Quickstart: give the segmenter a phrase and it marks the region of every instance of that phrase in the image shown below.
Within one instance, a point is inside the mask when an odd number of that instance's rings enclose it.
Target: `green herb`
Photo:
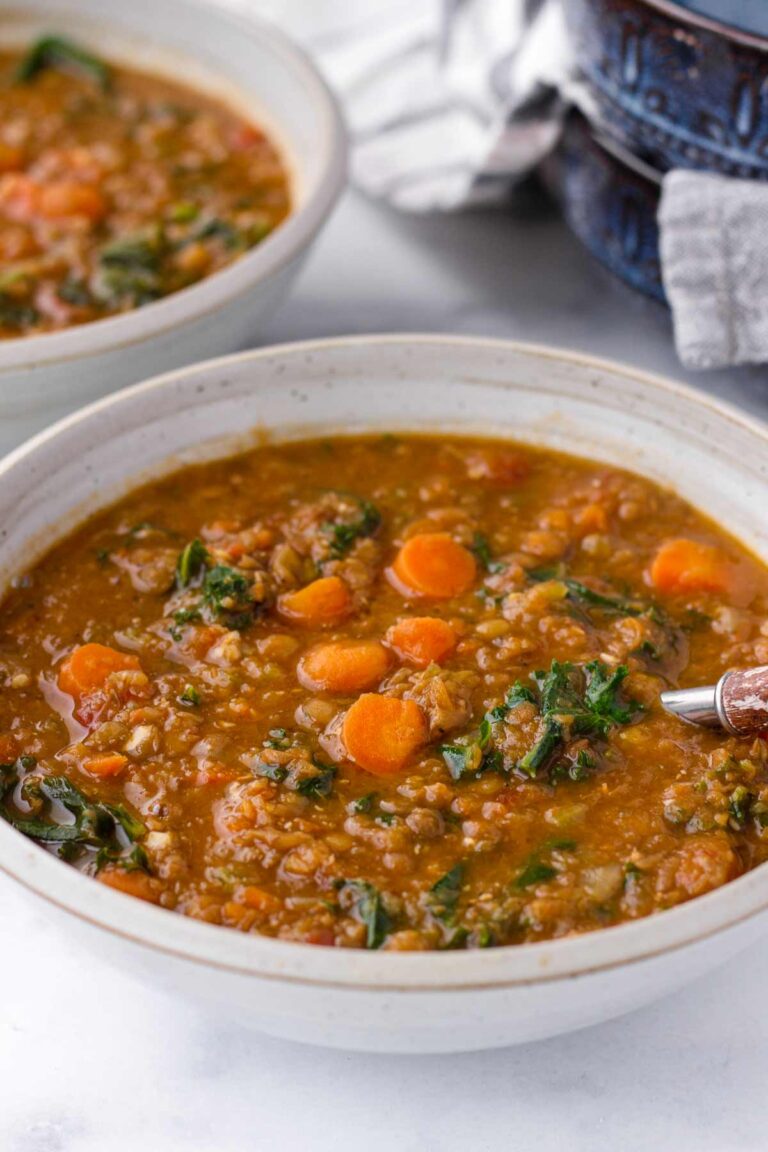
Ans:
[[[501,755],[497,750],[489,747],[493,736],[493,726],[496,722],[503,721],[508,713],[509,708],[505,703],[488,711],[483,718],[474,737],[468,737],[451,745],[442,745],[440,751],[453,779],[458,780],[471,773],[477,774],[490,770],[499,770],[503,767]]]
[[[133,845],[147,832],[144,824],[123,805],[111,805],[91,800],[64,776],[40,777],[36,784],[36,793],[42,804],[59,804],[74,817],[74,822],[66,824],[23,815],[3,804],[0,808],[0,814],[19,831],[42,843],[56,843],[77,846],[82,850],[93,849],[97,850],[97,868],[108,859],[122,863],[134,855],[132,851],[126,857],[126,845],[121,840],[121,833],[129,845]],[[19,779],[16,765],[2,765],[0,769],[0,782],[3,798]]]
[[[286,766],[262,761],[257,758],[251,762],[251,768],[254,774],[260,777],[264,777],[275,782],[281,782],[285,780],[288,774],[288,770]]]
[[[624,665],[611,669],[596,659],[581,667],[553,660],[549,672],[539,671],[533,674],[539,690],[539,706],[542,718],[542,724],[537,740],[517,765],[520,770],[532,777],[549,761],[558,749],[564,747],[567,736],[605,739],[613,727],[630,723],[642,708],[637,702],[621,698],[621,687],[630,670]],[[576,761],[577,768],[588,768],[588,764]]]
[[[5,294],[0,292],[0,327],[22,330],[33,326],[39,321],[40,317],[36,309],[30,305],[20,302]]]
[[[550,783],[555,784],[561,781],[568,780],[576,782],[587,779],[596,766],[595,757],[585,749],[579,749],[575,760],[563,760],[552,765],[549,770]]]
[[[94,302],[89,289],[85,282],[68,276],[57,288],[57,294],[61,300],[74,306],[86,308],[91,307]]]
[[[596,659],[585,666],[588,680],[584,698],[587,714],[583,719],[575,718],[580,732],[587,734],[595,731],[604,738],[613,726],[629,724],[641,709],[641,705],[634,701],[622,701],[620,697],[622,684],[630,672],[626,665],[620,665],[612,670]]]
[[[378,949],[384,941],[390,929],[390,919],[385,909],[381,894],[376,887],[369,883],[355,880],[344,882],[343,886],[345,890],[352,894],[354,899],[354,910],[357,917],[366,927],[366,948],[371,949]]]
[[[165,250],[165,238],[159,227],[114,240],[101,249],[99,256],[100,283],[108,299],[128,299],[136,306],[155,300],[162,292],[161,263]]]
[[[488,925],[482,925],[472,934],[471,941],[475,947],[482,948],[492,947],[495,942],[494,934]]]
[[[556,752],[564,750],[570,737],[588,737],[604,740],[613,726],[630,723],[642,706],[622,698],[621,687],[628,673],[626,665],[611,669],[596,660],[582,666],[553,661],[548,672],[540,671],[533,674],[536,690],[517,681],[507,692],[504,702],[488,711],[483,718],[476,733],[440,747],[440,752],[452,778],[456,780],[488,770],[500,770],[511,767],[532,778],[550,764],[550,782],[567,778],[574,780],[584,779],[595,766],[594,758],[585,750],[580,750],[574,760],[553,763]],[[527,753],[514,765],[506,766],[500,751],[493,747],[494,725],[504,721],[512,710],[523,703],[533,704],[539,709],[541,720],[537,737]]]
[[[452,926],[456,923],[457,907],[465,877],[465,866],[463,862],[459,862],[432,885],[427,896],[427,903],[433,915],[447,925]]]
[[[176,578],[177,586],[182,589],[187,587],[204,569],[209,559],[209,554],[202,541],[197,538],[186,545],[179,557],[176,568]],[[176,613],[175,617],[178,623],[186,622],[178,619],[183,613]],[[191,618],[187,616],[185,620]]]
[[[196,219],[199,213],[199,207],[193,201],[179,201],[169,207],[168,212],[168,218],[175,223],[187,223]]]
[[[98,548],[95,553],[97,561],[101,567],[106,565],[110,557],[110,553],[109,549],[103,548]]]
[[[493,736],[493,725],[503,721],[514,707],[523,702],[537,703],[536,697],[532,690],[518,682],[508,692],[504,703],[497,706],[487,712],[480,723],[476,736],[466,738],[450,745],[441,746],[440,751],[453,779],[458,780],[465,776],[491,770],[502,770],[503,762],[500,752],[490,746]]]
[[[209,239],[216,239],[221,241],[225,247],[231,250],[244,246],[244,238],[242,232],[230,221],[220,218],[212,218],[203,222],[188,239],[182,242],[182,246],[191,241],[201,241]]]
[[[611,596],[596,592],[578,580],[564,576],[558,568],[529,570],[528,577],[537,583],[556,579],[566,586],[568,599],[580,605],[599,609],[607,613],[622,615],[639,616],[648,612],[651,606],[635,599]]]
[[[250,596],[251,586],[249,580],[240,572],[225,565],[217,565],[205,573],[202,586],[203,602],[216,617],[234,629],[243,629],[252,621],[254,604]]]
[[[578,846],[575,841],[567,839],[555,839],[544,843],[530,857],[528,861],[514,881],[514,887],[522,889],[553,879],[558,873],[558,869],[550,862],[541,859],[542,855],[557,852],[574,852]]]
[[[22,59],[15,72],[14,79],[15,83],[28,83],[43,71],[49,70],[66,71],[91,81],[104,91],[109,88],[111,81],[111,71],[107,64],[68,39],[52,35],[46,35],[37,40]]]
[[[472,551],[481,567],[491,573],[496,573],[504,569],[504,564],[493,560],[492,553],[488,539],[483,533],[476,532],[470,545],[470,550]]]
[[[118,863],[124,871],[129,872],[140,870],[151,874],[151,870],[146,852],[141,845],[136,844],[127,856],[120,853],[119,849],[101,847],[95,856],[95,868],[97,873],[109,863]]]
[[[518,761],[518,769],[533,779],[538,772],[550,759],[556,750],[561,747],[564,741],[564,730],[559,721],[550,716],[545,716],[542,728],[535,742],[525,755]]]
[[[358,798],[351,803],[351,808],[353,812],[363,814],[370,813],[379,795],[375,792],[370,792]]]
[[[188,706],[197,707],[201,704],[201,697],[199,691],[192,685],[187,685],[178,698],[179,702]]]
[[[290,739],[285,728],[274,728],[269,731],[268,737],[263,743],[264,747],[275,750],[287,750],[290,746]]]
[[[749,817],[754,799],[753,795],[744,785],[739,785],[734,789],[729,798],[728,811],[731,822],[739,830],[745,826]]]
[[[177,642],[181,640],[182,636],[182,627],[189,623],[200,621],[202,618],[199,610],[191,608],[178,610],[173,615],[174,625],[168,629],[172,639]]]
[[[470,545],[471,550],[482,567],[488,570],[492,561],[492,555],[490,545],[487,536],[480,532],[476,532]]]
[[[519,681],[516,682],[507,692],[504,705],[505,713],[523,702],[537,704],[537,699],[533,690]]]
[[[523,869],[515,880],[515,887],[523,889],[536,884],[548,881],[557,875],[557,869],[551,865],[537,860],[531,860]]]
[[[649,606],[635,600],[609,596],[597,592],[580,582],[567,577],[564,582],[568,591],[568,597],[573,600],[602,610],[611,614],[634,616],[640,616],[649,610]]]
[[[326,766],[317,765],[318,770],[316,774],[305,776],[297,781],[295,789],[297,793],[304,796],[325,798],[330,794],[337,769],[334,765]]]
[[[451,776],[454,780],[458,780],[468,773],[478,771],[482,761],[482,756],[479,741],[475,743],[446,745],[441,746],[440,751]]]
[[[330,538],[330,548],[332,556],[340,558],[347,554],[358,539],[370,537],[377,531],[381,523],[381,515],[378,509],[370,502],[366,500],[359,500],[360,517],[352,522],[334,521],[325,522],[321,527],[323,532]]]

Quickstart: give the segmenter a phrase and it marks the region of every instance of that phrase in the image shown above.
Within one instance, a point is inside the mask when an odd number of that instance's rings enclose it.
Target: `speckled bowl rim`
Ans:
[[[58,909],[127,942],[221,973],[301,985],[375,991],[436,992],[501,989],[579,977],[631,965],[699,944],[768,910],[768,863],[716,890],[682,905],[636,921],[554,941],[461,952],[395,953],[326,948],[246,934],[197,921],[147,904],[97,883],[58,860],[0,819],[0,871]],[[153,396],[172,383],[229,367],[292,356],[361,348],[371,353],[400,346],[406,369],[409,348],[432,348],[450,362],[451,350],[527,356],[541,361],[543,373],[553,362],[608,373],[621,383],[655,394],[661,407],[666,399],[682,401],[692,412],[709,418],[709,434],[713,440],[728,427],[750,433],[768,447],[768,426],[747,414],[688,386],[624,365],[575,352],[510,341],[468,337],[402,334],[317,340],[274,346],[224,357],[167,373],[98,401],[47,429],[0,461],[0,485],[15,468],[23,469],[71,427],[99,421],[100,416],[140,397],[149,419]]]
[[[0,383],[4,374],[65,362],[83,360],[140,344],[171,334],[226,309],[232,302],[289,266],[308,246],[332,210],[347,182],[347,132],[338,102],[309,56],[281,31],[254,13],[217,4],[214,0],[184,0],[213,20],[224,20],[240,29],[244,38],[253,42],[258,51],[279,57],[287,69],[293,71],[304,90],[306,102],[321,121],[314,148],[321,159],[314,188],[292,210],[288,217],[263,241],[232,264],[190,286],[137,309],[56,332],[0,340]],[[19,6],[20,0],[6,6],[12,11]],[[279,127],[280,118],[278,108],[273,115]],[[53,387],[68,387],[64,379]],[[294,158],[301,168],[301,157]]]

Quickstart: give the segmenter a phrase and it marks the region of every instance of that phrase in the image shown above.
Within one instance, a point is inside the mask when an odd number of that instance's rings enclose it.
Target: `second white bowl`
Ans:
[[[346,174],[346,137],[337,104],[309,59],[281,33],[248,12],[235,12],[212,0],[131,0],[130,4],[105,6],[102,0],[20,0],[0,13],[0,46],[20,47],[44,32],[58,31],[129,67],[165,75],[231,103],[265,127],[279,147],[290,171],[294,205],[291,215],[270,237],[229,267],[184,290],[134,311],[62,331],[0,342],[0,454],[50,422],[105,393],[152,374],[248,345],[258,336],[259,326],[290,288],[314,238],[332,210],[344,186]]]

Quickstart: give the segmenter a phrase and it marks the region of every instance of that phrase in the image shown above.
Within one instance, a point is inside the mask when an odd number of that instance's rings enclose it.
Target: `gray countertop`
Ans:
[[[443,216],[406,216],[349,193],[321,239],[295,293],[269,325],[265,337],[268,342],[365,332],[430,331],[481,335],[557,345],[624,362],[689,383],[768,417],[768,367],[691,374],[682,369],[673,348],[670,315],[664,307],[634,292],[597,264],[565,227],[544,195],[531,192],[514,212],[502,209]]]
[[[760,1007],[768,979],[768,949],[756,945],[721,971],[632,1016],[564,1038],[487,1054],[423,1058],[362,1056],[308,1049],[261,1037],[107,967],[52,926],[48,912],[0,877],[0,1148],[7,1152],[241,1152],[248,1149],[288,1152],[458,1152],[513,1148],[543,1152],[688,1152],[746,1152],[765,1148],[768,1128],[768,1018]],[[349,195],[320,241],[293,296],[268,326],[269,341],[391,330],[445,331],[508,337],[567,346],[682,378],[763,415],[768,414],[768,372],[761,369],[687,377],[676,364],[667,315],[661,308],[634,295],[593,264],[550,211],[534,203],[520,216],[503,212],[424,219],[401,217]]]

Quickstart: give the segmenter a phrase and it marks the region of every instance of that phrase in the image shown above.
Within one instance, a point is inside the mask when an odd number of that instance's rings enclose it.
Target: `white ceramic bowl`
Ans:
[[[0,11],[0,47],[23,47],[43,31],[61,31],[115,62],[168,76],[227,101],[266,127],[282,152],[290,173],[294,203],[293,213],[269,238],[232,265],[195,285],[135,311],[55,333],[0,341],[0,453],[53,420],[111,390],[173,367],[243,347],[257,338],[260,323],[281,300],[297,274],[313,240],[337,201],[346,178],[346,138],[337,105],[312,63],[285,36],[245,10],[232,11],[216,0],[132,0],[124,5],[101,0],[14,0]]]
[[[501,342],[435,337],[376,337],[300,344],[248,353],[177,371],[102,401],[45,432],[0,463],[0,573],[5,583],[83,517],[137,483],[183,463],[246,447],[245,427],[285,439],[337,431],[400,429],[445,430],[506,435],[630,467],[663,482],[729,525],[745,541],[768,559],[768,516],[765,512],[766,428],[690,389],[582,356]],[[558,941],[478,951],[416,954],[338,950],[270,940],[195,921],[137,901],[84,877],[0,821],[0,869],[63,914],[67,931],[87,937],[91,955],[109,956],[130,970],[211,1003],[264,1031],[302,1041],[380,1051],[432,1052],[501,1046],[559,1033],[623,1013],[678,987],[736,952],[768,927],[768,866],[764,865],[714,893],[644,920]]]

